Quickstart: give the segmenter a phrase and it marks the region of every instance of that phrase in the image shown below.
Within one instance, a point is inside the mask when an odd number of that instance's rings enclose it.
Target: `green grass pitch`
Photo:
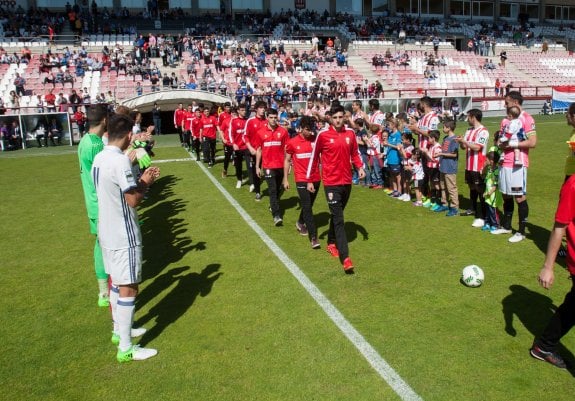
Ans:
[[[139,343],[159,349],[157,358],[120,366],[115,359],[109,312],[96,306],[97,288],[92,265],[93,242],[85,213],[75,146],[0,153],[0,186],[2,190],[1,251],[0,400],[24,400],[395,400],[400,398],[360,354],[206,176],[194,160],[159,163],[162,175],[139,210],[144,240],[144,277],[135,320],[150,330]],[[528,194],[530,210],[527,241],[510,245],[506,236],[494,236],[471,227],[472,217],[449,218],[386,197],[383,192],[354,187],[345,215],[351,255],[357,267],[355,276],[345,276],[338,261],[325,252],[328,212],[322,188],[315,207],[322,249],[315,252],[293,226],[299,212],[295,188],[283,195],[284,227],[274,228],[266,195],[259,204],[245,186],[235,190],[235,177],[221,178],[221,162],[209,171],[217,180],[423,400],[573,400],[573,375],[531,358],[528,351],[535,335],[540,333],[572,284],[561,264],[556,267],[556,282],[551,292],[539,288],[536,280],[543,258],[563,176],[565,142],[571,133],[563,116],[537,117],[538,145],[531,153]],[[173,135],[158,137],[155,161],[188,158]],[[485,270],[485,283],[479,288],[466,288],[458,282],[463,266],[477,264]],[[574,364],[575,338],[572,332],[564,338],[560,352]],[[468,204],[468,192],[463,180],[463,153],[460,153],[459,190],[463,208]],[[499,121],[489,118],[485,123],[492,133]],[[462,133],[466,124],[460,122],[457,132]]]

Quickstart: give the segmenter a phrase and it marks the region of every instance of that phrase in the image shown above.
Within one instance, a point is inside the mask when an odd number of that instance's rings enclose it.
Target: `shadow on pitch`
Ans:
[[[369,239],[369,235],[367,231],[364,226],[358,224],[352,221],[345,221],[344,226],[348,242],[351,242],[358,238],[360,235],[364,241]],[[318,235],[319,239],[327,239],[329,227],[330,214],[326,212],[321,212],[321,213],[314,215],[314,217],[318,230]],[[319,229],[324,226],[326,229],[320,233]]]
[[[550,236],[550,230],[527,222],[527,238],[531,239],[533,242],[544,255],[547,250],[548,241]],[[556,263],[566,269],[566,261],[565,257],[556,257]]]
[[[540,336],[557,308],[549,297],[546,296],[520,285],[512,285],[508,288],[512,291],[502,301],[502,307],[505,324],[505,332],[509,335],[515,337],[518,331],[514,325],[516,318],[536,339]],[[566,348],[560,343],[557,350],[563,357],[569,367],[570,373],[575,377],[575,356]],[[526,344],[525,358],[530,358],[529,353],[529,348],[532,344]]]
[[[174,268],[157,277],[151,285],[145,288],[138,297],[138,308],[143,300],[148,301],[167,288],[174,287],[166,295],[143,316],[137,320],[134,327],[146,326],[150,321],[155,321],[155,325],[148,330],[139,343],[144,345],[156,338],[170,325],[177,321],[194,303],[199,296],[206,297],[211,291],[214,283],[223,273],[219,272],[221,264],[209,264],[200,273],[188,272],[189,266]]]

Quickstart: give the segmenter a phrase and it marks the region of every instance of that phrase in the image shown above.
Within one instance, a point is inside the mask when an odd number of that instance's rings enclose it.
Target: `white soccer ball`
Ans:
[[[479,266],[475,265],[470,265],[463,268],[462,275],[461,279],[464,284],[469,287],[480,287],[484,280],[484,272]]]

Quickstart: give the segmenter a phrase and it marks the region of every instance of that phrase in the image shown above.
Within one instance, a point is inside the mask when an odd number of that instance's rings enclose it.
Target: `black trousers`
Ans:
[[[185,130],[182,136],[183,143],[189,148],[191,147],[191,134],[190,130]]]
[[[304,223],[308,231],[308,236],[310,240],[317,239],[317,227],[316,227],[313,215],[313,207],[320,185],[320,181],[313,183],[315,190],[313,193],[308,191],[306,182],[296,182],[296,187],[300,201],[301,211],[298,219],[298,223]]]
[[[270,206],[271,212],[273,217],[281,217],[281,213],[279,203],[279,201],[283,192],[283,188],[282,183],[284,175],[283,168],[279,168],[275,169],[264,169],[264,178],[268,186],[269,197],[270,201]]]
[[[236,177],[238,181],[242,181],[243,177],[242,164],[245,159],[246,167],[248,172],[250,171],[251,155],[248,150],[238,150],[234,152],[234,166],[236,170]],[[251,177],[250,180],[251,183]]]
[[[192,137],[192,148],[196,155],[196,161],[199,161],[200,159],[200,149],[201,145],[200,143],[200,139],[196,137]]]
[[[229,145],[224,145],[224,163],[223,167],[225,172],[227,172],[229,165],[230,161],[234,158],[234,153],[233,146]]]
[[[344,210],[350,197],[352,187],[350,183],[345,185],[331,186],[325,186],[324,189],[330,213],[330,220],[328,234],[328,244],[336,244],[339,254],[339,258],[342,263],[349,255],[349,251],[347,238],[344,226]]]
[[[550,351],[554,351],[561,339],[575,324],[575,276],[571,275],[572,286],[571,290],[567,293],[563,302],[558,308],[545,329],[541,337],[536,342],[541,349],[548,352]]]
[[[204,137],[203,140],[202,147],[203,161],[208,163],[212,165],[215,164],[216,139],[214,138],[208,138]]]
[[[250,185],[254,185],[254,193],[261,193],[261,182],[260,178],[256,173],[256,159],[255,155],[252,155],[249,149],[244,149],[244,157],[248,166],[248,173],[249,181]]]

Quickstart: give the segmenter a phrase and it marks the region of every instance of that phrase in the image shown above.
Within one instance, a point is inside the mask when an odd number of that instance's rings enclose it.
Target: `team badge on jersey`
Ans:
[[[345,140],[346,140],[346,144],[349,145],[350,143],[350,138],[346,137]]]

